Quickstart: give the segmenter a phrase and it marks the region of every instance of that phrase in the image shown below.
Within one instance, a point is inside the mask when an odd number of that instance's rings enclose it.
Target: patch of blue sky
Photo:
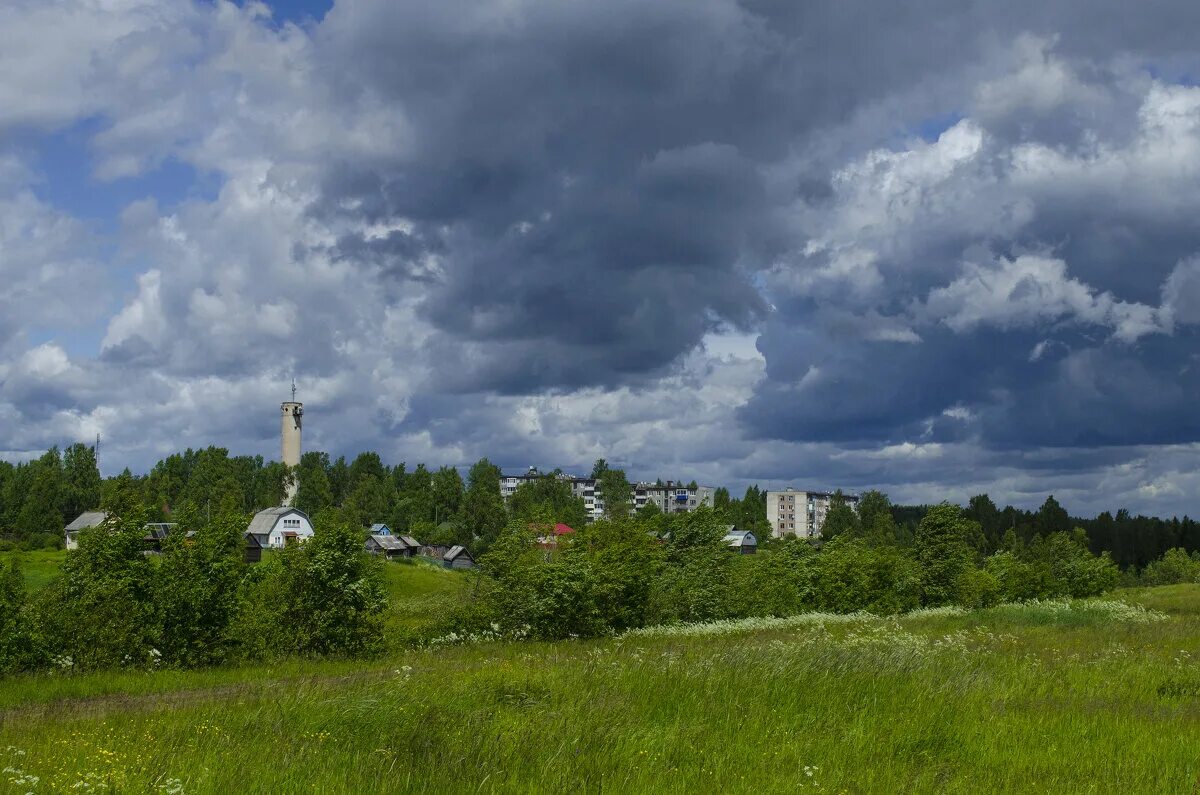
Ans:
[[[277,25],[291,22],[301,26],[311,22],[319,23],[334,4],[334,0],[267,0],[267,4],[272,10],[272,19]]]
[[[944,132],[960,122],[964,118],[963,114],[955,111],[923,119],[910,129],[909,135],[916,135],[928,142],[936,141]]]
[[[94,245],[87,253],[90,259],[104,263],[110,306],[105,308],[108,315],[116,311],[136,290],[136,278],[149,264],[128,262],[120,254],[118,240],[121,214],[132,202],[152,198],[163,213],[187,201],[212,201],[220,189],[220,176],[199,171],[185,162],[169,157],[156,166],[136,176],[105,180],[92,176],[96,160],[89,146],[90,139],[106,125],[103,119],[92,118],[28,142],[26,147],[34,153],[34,166],[39,176],[32,189],[39,199],[89,225],[95,234]],[[57,344],[73,357],[96,355],[107,324],[106,320],[54,328],[33,327],[28,330],[29,342],[34,345],[50,342]]]
[[[99,354],[100,344],[107,329],[108,319],[76,328],[33,328],[28,331],[28,343],[31,348],[46,343],[51,343],[63,349],[72,360],[78,360],[82,358],[94,358]]]
[[[896,127],[892,128],[887,139],[883,141],[884,145],[901,149],[909,147],[914,139],[918,138],[928,143],[933,143],[946,131],[964,119],[964,114],[957,111],[952,111],[923,118],[915,122],[907,120],[900,120]]]
[[[57,132],[43,136],[36,142],[36,167],[40,177],[33,190],[39,198],[60,210],[81,219],[98,223],[101,234],[115,232],[122,211],[132,202],[152,197],[161,208],[167,209],[189,200],[213,200],[220,187],[218,175],[200,172],[184,162],[170,156],[154,167],[136,176],[101,181],[93,176],[95,159],[88,146],[91,137],[104,126],[101,119],[89,119]]]
[[[1200,86],[1200,71],[1197,71],[1194,63],[1170,65],[1157,63],[1147,63],[1144,68],[1153,79],[1166,83],[1190,87]]]

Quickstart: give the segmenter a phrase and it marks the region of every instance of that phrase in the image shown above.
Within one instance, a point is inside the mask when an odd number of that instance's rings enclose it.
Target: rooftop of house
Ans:
[[[68,532],[72,532],[97,526],[107,519],[109,513],[102,511],[89,511],[81,514],[64,528]]]
[[[402,551],[406,549],[407,545],[399,538],[391,535],[373,534],[369,538],[376,543],[381,549]]]
[[[265,509],[255,514],[247,530],[248,532],[256,534],[269,534],[280,518],[292,514],[296,514],[308,521],[307,514],[293,507],[281,506],[279,507]]]

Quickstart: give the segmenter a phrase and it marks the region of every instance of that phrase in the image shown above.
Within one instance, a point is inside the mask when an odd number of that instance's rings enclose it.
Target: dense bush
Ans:
[[[32,667],[36,664],[38,656],[28,614],[24,580],[16,562],[12,560],[7,567],[0,567],[0,674]]]
[[[40,593],[35,606],[36,621],[51,659],[62,667],[95,668],[153,664],[158,657],[157,645],[160,634],[155,601],[154,573],[150,562],[143,553],[144,517],[139,511],[131,511],[122,519],[109,519],[99,526],[79,533],[79,550],[67,557],[61,576]]]
[[[1200,578],[1200,553],[1193,552],[1190,556],[1183,548],[1174,548],[1166,552],[1158,559],[1149,563],[1141,573],[1139,583],[1146,585],[1161,585],[1197,582]]]
[[[166,539],[153,583],[159,626],[157,646],[165,665],[190,666],[217,663],[229,658],[233,645],[229,630],[240,607],[239,593],[245,574],[243,529],[247,518],[235,512],[223,512],[212,521],[198,526],[194,533],[176,532]]]
[[[1013,540],[1013,549],[982,558],[978,524],[966,517],[960,507],[944,503],[927,511],[910,542],[892,526],[883,508],[867,522],[849,523],[821,545],[795,539],[767,541],[756,556],[735,555],[722,540],[726,528],[712,510],[602,521],[550,546],[535,522],[510,523],[485,557],[475,598],[458,618],[459,628],[470,631],[488,626],[545,639],[601,634],[644,625],[786,615],[810,611],[896,614],[924,606],[956,605],[971,608],[1027,599],[1092,596],[1115,586],[1117,570],[1107,555],[1092,556],[1082,531],[1052,533],[1027,546]]]
[[[382,617],[385,601],[380,561],[364,554],[360,529],[347,524],[318,525],[314,537],[304,545],[284,550],[259,567],[245,565],[243,532],[248,517],[226,510],[207,522],[186,513],[175,530],[162,543],[162,555],[146,555],[144,518],[135,505],[126,505],[121,517],[80,533],[78,550],[68,555],[61,574],[28,605],[23,582],[15,566],[0,572],[0,672],[52,667],[64,669],[211,665],[233,660],[258,660],[290,654],[325,655],[360,655],[376,651],[382,644]]]

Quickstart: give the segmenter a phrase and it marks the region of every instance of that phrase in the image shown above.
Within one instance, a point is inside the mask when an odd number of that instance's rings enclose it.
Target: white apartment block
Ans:
[[[768,491],[766,495],[767,503],[766,507],[768,523],[773,537],[779,538],[788,535],[811,539],[817,537],[820,533],[833,500],[834,493],[795,490],[790,487],[781,491]],[[852,509],[857,510],[858,495],[842,494],[843,499]]]
[[[664,483],[638,483],[633,486],[634,500],[633,507],[635,511],[650,503],[656,504],[663,513],[689,512],[702,505],[714,507],[715,488],[707,486],[690,487],[685,484],[668,481]],[[595,479],[559,473],[556,477],[570,483],[573,495],[583,500],[589,522],[604,517],[605,503],[599,485]],[[521,484],[527,481],[547,476],[532,466],[527,473],[516,475],[502,475],[500,479],[501,495],[505,503]]]
[[[664,484],[658,483],[638,482],[634,487],[634,511],[639,510],[649,504],[655,504],[663,513],[673,513],[690,512],[701,506],[713,507],[714,502],[715,488],[707,486],[690,487],[684,484],[668,481]]]
[[[603,516],[605,506],[597,483],[594,479],[574,476],[563,473],[559,473],[556,477],[570,484],[573,496],[578,497],[583,500],[588,521],[593,521]],[[510,497],[523,482],[548,476],[538,471],[536,467],[531,467],[526,473],[519,475],[502,475],[500,479],[500,487],[502,499],[507,502]]]

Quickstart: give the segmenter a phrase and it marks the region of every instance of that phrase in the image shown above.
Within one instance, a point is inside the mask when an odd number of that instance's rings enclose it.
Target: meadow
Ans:
[[[372,661],[303,661],[203,670],[19,676],[0,683],[0,792],[648,792],[1193,792],[1200,777],[1200,585],[1119,591],[1107,600],[1037,602],[972,611],[941,607],[896,618],[818,614],[639,630],[606,639],[550,643],[489,642],[399,650]],[[470,579],[422,565],[389,564],[394,627],[416,628]]]
[[[15,560],[19,566],[30,591],[36,591],[42,588],[57,576],[68,554],[66,550],[59,549],[22,552],[18,551],[6,551],[0,552],[0,567],[7,567],[11,561]]]

